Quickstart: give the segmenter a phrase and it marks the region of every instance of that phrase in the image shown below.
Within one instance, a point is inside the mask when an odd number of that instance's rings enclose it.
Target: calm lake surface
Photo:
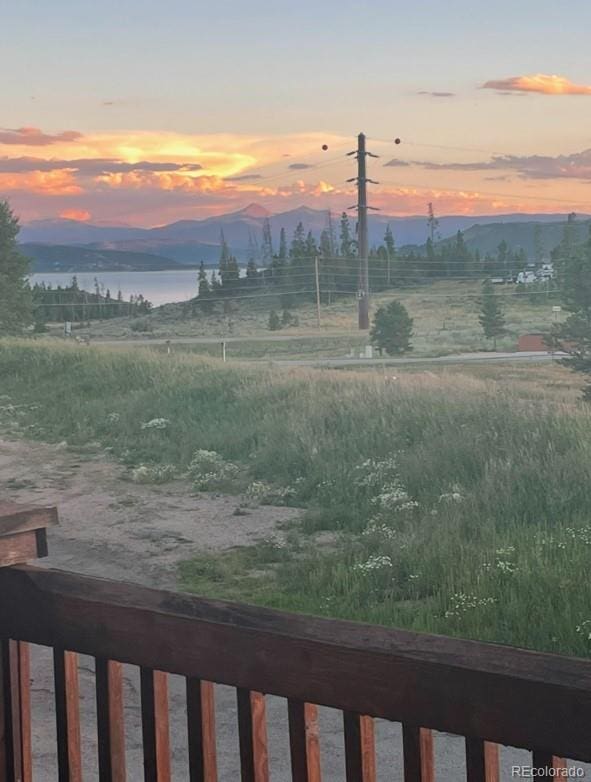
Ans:
[[[142,295],[154,305],[158,306],[165,303],[185,301],[197,295],[198,289],[197,277],[198,269],[183,270],[140,272],[126,271],[118,272],[76,273],[79,287],[90,292],[94,292],[95,286],[94,280],[98,278],[99,284],[109,290],[114,299],[120,289],[125,300],[129,299],[130,295]],[[48,272],[31,275],[31,284],[44,283],[53,287],[70,285],[73,273],[54,273]],[[208,270],[209,278],[212,270]]]

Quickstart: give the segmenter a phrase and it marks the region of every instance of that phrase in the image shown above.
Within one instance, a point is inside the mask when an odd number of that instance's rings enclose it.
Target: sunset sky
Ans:
[[[236,210],[254,201],[276,212],[303,205],[339,211],[353,203],[354,160],[346,156],[361,129],[368,134],[368,147],[381,157],[370,161],[370,176],[381,183],[371,188],[371,203],[389,214],[422,214],[431,200],[438,214],[514,212],[591,212],[591,61],[589,57],[590,3],[565,4],[548,1],[415,0],[411,4],[388,0],[281,3],[265,0],[202,2],[198,0],[102,0],[98,3],[85,0],[22,0],[3,7],[0,58],[3,76],[0,116],[0,198],[6,197],[23,220],[64,216],[84,220],[152,225]]]

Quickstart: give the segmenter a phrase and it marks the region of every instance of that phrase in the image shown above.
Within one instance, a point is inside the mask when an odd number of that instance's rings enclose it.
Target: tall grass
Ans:
[[[333,372],[255,370],[187,356],[161,356],[140,352],[48,347],[15,342],[0,343],[0,419],[20,435],[80,445],[95,441],[127,465],[162,464],[185,470],[197,448],[216,452],[224,459],[241,465],[249,480],[273,484],[288,501],[306,508],[302,531],[289,535],[285,546],[269,544],[185,563],[181,573],[184,586],[212,594],[255,600],[282,607],[585,655],[591,650],[591,587],[587,577],[591,564],[591,417],[585,407],[528,396],[508,385],[458,374],[385,376]],[[141,427],[152,419],[166,419],[165,428]],[[320,545],[323,530],[330,530],[329,545]]]

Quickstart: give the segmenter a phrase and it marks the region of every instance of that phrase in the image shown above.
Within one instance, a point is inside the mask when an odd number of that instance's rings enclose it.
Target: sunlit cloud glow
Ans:
[[[484,89],[492,89],[507,92],[521,92],[538,93],[548,95],[591,95],[591,85],[576,84],[565,77],[556,75],[536,74],[534,75],[525,75],[487,81],[483,86]]]

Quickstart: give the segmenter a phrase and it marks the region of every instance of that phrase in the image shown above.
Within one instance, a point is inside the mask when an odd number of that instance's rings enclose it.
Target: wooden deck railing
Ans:
[[[237,732],[242,782],[266,782],[270,778],[265,695],[283,696],[288,720],[291,774],[293,782],[322,782],[317,705],[332,707],[343,712],[343,741],[347,782],[376,782],[375,717],[402,723],[403,771],[405,782],[432,782],[435,778],[433,729],[465,736],[465,765],[467,782],[500,782],[499,744],[532,750],[532,766],[553,779],[566,767],[563,758],[591,762],[591,662],[493,645],[279,612],[245,605],[209,600],[16,563],[47,554],[45,528],[58,522],[53,508],[28,508],[0,503],[0,782],[32,782],[36,748],[32,739],[29,643],[52,648],[58,781],[83,782],[78,654],[94,656],[98,776],[101,782],[124,782],[127,778],[123,678],[123,664],[139,667],[144,782],[169,782],[171,774],[168,673],[185,677],[188,753],[182,779],[192,782],[217,782],[214,683],[233,686],[237,694]],[[40,782],[50,782],[46,769],[41,770]]]
[[[435,777],[431,728],[465,736],[466,768],[468,782],[496,782],[499,778],[497,744],[532,749],[534,767],[562,768],[561,757],[591,761],[591,662],[480,643],[386,629],[382,627],[295,615],[244,605],[209,600],[25,565],[0,569],[0,781],[31,780],[31,757],[28,643],[53,648],[59,780],[81,780],[80,729],[77,654],[95,657],[99,779],[121,782],[126,779],[123,725],[122,663],[139,666],[141,673],[141,708],[145,781],[168,782],[170,773],[167,673],[185,676],[189,749],[185,780],[211,782],[216,781],[216,761],[213,681],[237,688],[238,730],[242,782],[265,782],[269,777],[265,707],[266,694],[285,697],[288,716],[292,777],[297,782],[319,782],[322,738],[317,729],[317,704],[342,710],[347,781],[373,782],[376,776],[373,717],[402,723],[405,782],[431,782]]]

